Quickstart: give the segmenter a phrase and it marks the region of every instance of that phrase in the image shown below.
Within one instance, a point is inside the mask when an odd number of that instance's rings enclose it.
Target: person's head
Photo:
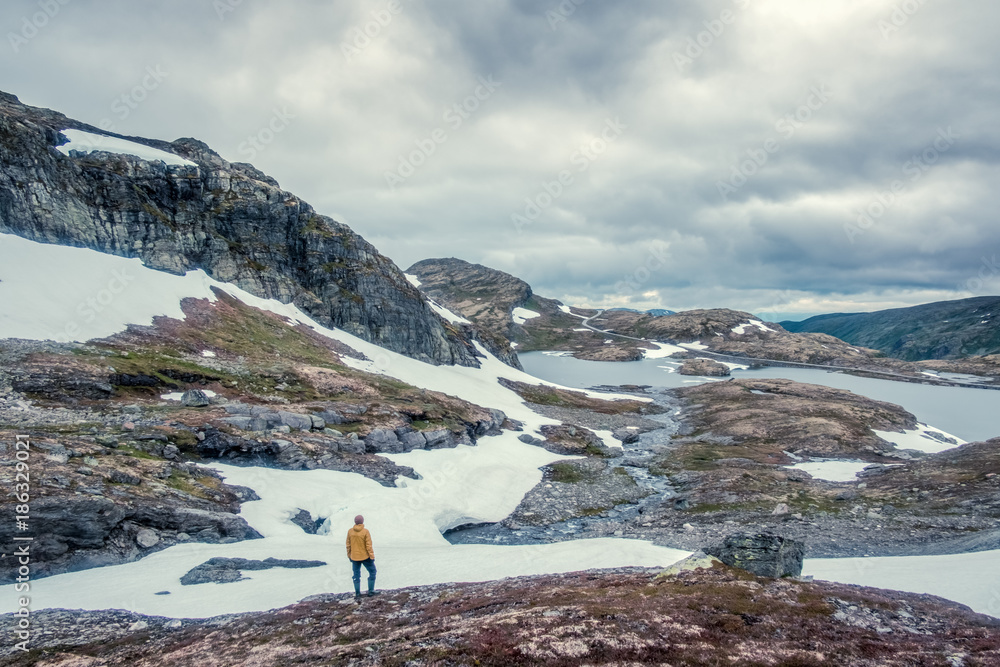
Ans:
[[[363,524],[364,522],[364,517],[361,515],[357,515],[354,519],[355,524]]]

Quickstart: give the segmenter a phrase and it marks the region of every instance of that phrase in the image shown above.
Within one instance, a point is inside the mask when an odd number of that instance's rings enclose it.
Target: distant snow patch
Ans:
[[[415,287],[419,288],[422,283],[417,276],[410,274],[404,274],[405,278]]]
[[[204,350],[201,352],[201,356],[207,358],[214,358],[217,356],[214,351],[208,350]]]
[[[744,334],[747,327],[755,327],[766,332],[775,332],[775,330],[768,327],[758,320],[751,319],[748,323],[739,325],[732,328],[732,332],[740,335]]]
[[[710,348],[707,345],[701,344],[699,340],[691,343],[680,343],[679,345],[684,348],[691,350],[706,350]]]
[[[159,397],[163,400],[176,401],[181,401],[184,392],[173,392],[171,393],[164,394]],[[207,397],[211,398],[217,396],[216,392],[209,390],[201,390]]]
[[[518,307],[513,309],[512,315],[515,322],[520,325],[524,324],[527,320],[536,318],[540,316],[540,313],[520,307]]]
[[[471,324],[471,322],[467,319],[458,315],[434,302],[433,300],[428,299],[428,301],[434,311],[453,324]]]
[[[815,460],[807,462],[799,463],[786,467],[790,469],[795,469],[807,472],[815,479],[833,482],[857,482],[857,474],[870,464],[866,462],[857,460]]]
[[[65,155],[69,156],[71,150],[86,153],[100,151],[129,155],[148,161],[161,161],[168,165],[181,166],[197,166],[197,164],[172,153],[130,141],[73,129],[67,129],[60,132],[68,138],[69,142],[56,148]]]
[[[940,430],[923,424],[918,424],[917,429],[905,431],[901,433],[886,431],[872,430],[877,436],[903,449],[912,449],[927,453],[937,453],[958,447],[967,443],[963,440]]]
[[[679,346],[665,343],[651,342],[651,344],[656,345],[658,349],[654,350],[644,350],[644,358],[649,359],[659,359],[669,357],[674,354],[680,352],[685,352],[686,350]]]

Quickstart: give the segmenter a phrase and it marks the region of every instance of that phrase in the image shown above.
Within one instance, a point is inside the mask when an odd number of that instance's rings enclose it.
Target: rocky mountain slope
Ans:
[[[876,349],[892,357],[912,361],[931,359],[958,359],[963,357],[993,355],[1000,353],[1000,296],[987,296],[865,313],[841,313],[821,315],[799,322],[782,322],[786,330],[800,333],[815,332],[829,334],[852,344]]]
[[[509,343],[516,338],[516,325],[511,314],[515,308],[523,306],[533,295],[529,285],[509,274],[480,265],[451,258],[423,260],[411,266],[405,274],[417,277],[421,291],[436,302],[472,322],[479,332],[479,338],[490,351],[510,365],[520,367],[516,354]]]
[[[229,163],[199,140],[182,138],[171,143],[111,134],[52,111],[23,105],[12,95],[0,92],[0,231],[43,242],[86,247],[126,257],[139,257],[151,268],[178,273],[200,268],[219,281],[230,282],[254,294],[294,303],[322,324],[337,327],[392,350],[437,363],[475,365],[475,351],[463,334],[438,316],[392,262],[346,226],[316,212],[310,205],[280,187],[276,181],[246,163]],[[123,138],[182,157],[193,164],[168,164],[101,150],[63,154],[55,148],[66,143],[62,130],[81,130],[95,135]]]
[[[720,565],[661,576],[658,570],[632,569],[514,578],[496,582],[440,585],[396,590],[356,606],[347,596],[323,595],[274,611],[200,620],[173,620],[121,612],[45,611],[35,617],[48,630],[29,654],[4,656],[2,664],[47,667],[74,665],[262,665],[287,664],[372,665],[537,665],[574,667],[578,665],[849,665],[862,666],[949,665],[986,666],[1000,663],[1000,622],[938,597],[818,582],[762,578]],[[0,629],[12,634],[15,619],[3,618]]]

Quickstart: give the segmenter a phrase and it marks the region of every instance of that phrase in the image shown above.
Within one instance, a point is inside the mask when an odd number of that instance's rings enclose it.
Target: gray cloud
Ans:
[[[834,4],[791,0],[716,0],[700,3],[492,0],[480,2],[398,0],[399,13],[391,13],[389,0],[333,2],[71,0],[14,51],[11,40],[40,9],[39,2],[12,0],[0,8],[6,51],[0,62],[0,88],[93,124],[107,118],[119,132],[169,139],[196,135],[229,159],[251,161],[320,209],[350,224],[403,267],[428,256],[455,256],[513,272],[531,282],[539,292],[583,304],[683,307],[723,306],[784,313],[888,307],[1000,291],[1000,276],[979,277],[984,262],[1000,251],[995,188],[1000,152],[996,26],[1000,7],[985,0],[940,3],[852,0]],[[123,115],[117,100],[141,83],[147,67],[160,67],[169,75]],[[948,127],[957,138],[929,162],[914,163]],[[277,113],[288,125],[264,143],[253,141]],[[399,162],[422,163],[390,190],[386,173],[401,173]],[[510,216],[532,212],[528,200],[540,209],[532,223],[516,228]],[[625,126],[612,141],[600,141],[608,120]],[[475,100],[481,76],[500,85]],[[561,171],[572,178],[557,188]]]

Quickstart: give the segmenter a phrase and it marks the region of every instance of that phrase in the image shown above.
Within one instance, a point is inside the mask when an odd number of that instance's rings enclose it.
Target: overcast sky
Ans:
[[[421,258],[453,256],[508,271],[532,283],[537,293],[577,305],[673,308],[732,307],[777,319],[833,311],[859,311],[1000,292],[998,201],[1000,130],[1000,3],[989,0],[713,0],[701,2],[557,0],[326,0],[5,0],[1,7],[0,88],[24,100],[126,134],[166,139],[197,136],[231,161],[250,161],[325,214],[349,224],[404,269]]]

